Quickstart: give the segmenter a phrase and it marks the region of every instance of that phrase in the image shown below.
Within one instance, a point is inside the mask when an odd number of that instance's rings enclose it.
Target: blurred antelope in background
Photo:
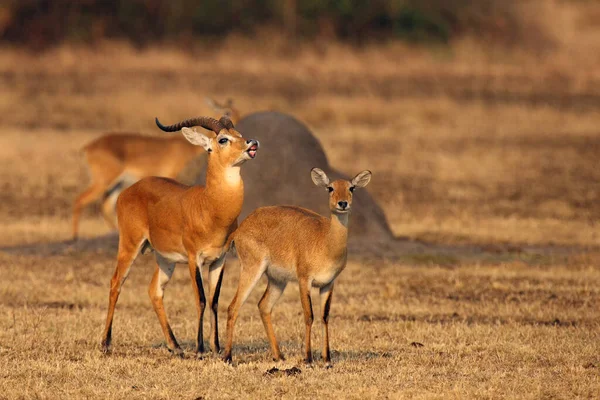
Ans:
[[[119,244],[116,268],[111,283],[108,313],[101,347],[106,352],[110,350],[113,315],[122,285],[126,279],[132,263],[140,252],[150,247],[154,249],[157,265],[148,291],[165,337],[169,350],[179,355],[183,353],[169,325],[163,305],[164,290],[173,273],[176,263],[187,263],[195,295],[198,314],[198,328],[196,340],[196,353],[204,353],[202,321],[206,303],[202,280],[201,268],[205,265],[209,267],[208,302],[211,313],[210,347],[215,352],[219,351],[217,316],[217,307],[225,259],[224,248],[228,235],[237,228],[237,219],[243,205],[244,187],[240,172],[241,165],[256,156],[259,145],[257,141],[243,138],[226,116],[218,121],[208,117],[197,117],[169,126],[163,126],[157,119],[156,124],[163,130],[169,132],[181,130],[184,137],[191,143],[204,149],[208,154],[206,186],[186,186],[172,179],[156,177],[146,177],[122,192],[117,201]],[[212,131],[212,135],[196,131],[192,126],[199,126]]]
[[[236,124],[240,121],[241,117],[240,113],[238,109],[234,107],[234,103],[233,99],[229,98],[223,103],[220,103],[214,99],[210,97],[205,97],[205,100],[208,106],[210,107],[219,114],[229,117],[232,122]]]
[[[188,162],[204,152],[203,147],[191,145],[183,136],[164,138],[145,136],[132,133],[110,133],[95,140],[83,148],[91,177],[91,182],[88,188],[78,196],[74,203],[73,210],[73,240],[78,239],[79,221],[82,208],[102,197],[102,212],[105,219],[112,228],[116,228],[116,220],[114,210],[118,195],[125,189],[142,178],[149,176],[160,176],[170,178],[175,178]]]
[[[101,208],[104,219],[112,229],[117,227],[116,216],[114,210],[117,198],[122,191],[144,177],[153,176],[159,176],[175,179],[189,162],[204,152],[203,147],[191,145],[182,135],[168,138],[161,138],[130,133],[108,133],[86,145],[82,150],[89,168],[91,179],[90,185],[76,199],[73,206],[73,215],[72,219],[73,229],[72,239],[77,241],[79,230],[79,222],[82,209],[86,206],[102,197],[102,204]],[[240,120],[240,113],[233,105],[233,101],[230,97],[225,103],[221,103],[207,96],[206,101],[209,106],[218,113],[226,116],[235,124]]]
[[[289,281],[298,281],[305,322],[305,362],[310,363],[312,359],[311,342],[311,331],[313,315],[310,291],[311,287],[318,287],[320,291],[321,315],[323,326],[323,342],[322,357],[325,362],[330,363],[328,323],[334,280],[346,266],[347,254],[348,220],[352,205],[353,192],[357,188],[365,187],[371,179],[371,171],[362,171],[350,181],[340,179],[330,183],[326,174],[318,168],[312,168],[311,176],[315,185],[325,188],[329,194],[330,219],[309,210],[294,206],[275,206],[259,208],[249,215],[227,241],[226,248],[235,247],[240,263],[240,277],[237,291],[228,309],[227,338],[224,356],[224,361],[231,361],[234,325],[240,308],[262,275],[266,274],[268,278],[267,288],[258,305],[274,359],[279,360],[283,358],[276,340],[271,320],[272,309]]]

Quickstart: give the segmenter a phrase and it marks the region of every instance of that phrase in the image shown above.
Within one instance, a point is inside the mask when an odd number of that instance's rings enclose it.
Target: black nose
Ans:
[[[347,201],[339,201],[338,204],[342,209],[345,209],[347,207],[348,203]]]
[[[253,140],[252,139],[249,139],[245,141],[247,142],[245,143],[250,144]]]

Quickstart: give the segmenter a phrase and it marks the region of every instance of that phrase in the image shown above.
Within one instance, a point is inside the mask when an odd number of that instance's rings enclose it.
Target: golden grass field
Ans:
[[[555,19],[556,47],[550,54],[534,55],[525,50],[490,48],[466,39],[444,49],[388,44],[355,49],[338,44],[323,46],[302,45],[296,52],[285,42],[262,47],[244,38],[233,38],[217,46],[184,52],[166,46],[139,50],[114,42],[83,49],[67,45],[36,55],[10,47],[0,50],[0,221],[0,398],[315,398],[600,398],[600,79],[600,32],[580,21],[586,16],[600,16],[600,9],[591,2],[574,9],[565,4]],[[242,309],[236,331],[233,367],[210,355],[202,360],[192,358],[195,312],[188,272],[179,267],[166,291],[165,303],[172,327],[188,355],[183,359],[170,357],[147,293],[154,257],[139,256],[116,307],[112,355],[102,355],[100,345],[116,251],[114,235],[96,242],[87,240],[109,233],[96,208],[86,211],[81,229],[86,245],[60,244],[70,238],[71,203],[89,182],[79,148],[106,131],[136,131],[158,135],[152,121],[156,115],[169,121],[210,112],[203,97],[233,98],[243,114],[268,109],[288,112],[309,124],[325,148],[332,166],[350,175],[368,167],[374,175],[368,188],[384,209],[393,232],[401,239],[387,254],[351,253],[348,266],[336,283],[330,320],[333,368],[302,365],[303,320],[297,287],[291,284],[274,311],[274,327],[288,361],[273,363],[256,305],[265,286],[263,281]],[[226,310],[237,285],[238,263],[230,256],[219,305],[222,343]],[[320,359],[320,323],[316,318],[313,341],[316,361]]]

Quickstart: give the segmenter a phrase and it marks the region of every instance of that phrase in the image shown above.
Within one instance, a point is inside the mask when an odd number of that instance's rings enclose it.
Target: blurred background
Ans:
[[[592,0],[364,0],[236,0],[128,0],[3,0],[0,4],[0,217],[5,224],[0,242],[5,245],[69,237],[72,201],[90,182],[79,148],[109,130],[159,135],[153,121],[157,115],[169,122],[199,114],[218,115],[203,101],[206,96],[222,101],[231,98],[242,116],[264,109],[287,112],[308,124],[325,149],[332,166],[350,175],[368,167],[375,173],[369,190],[384,210],[396,236],[450,244],[477,243],[523,243],[539,245],[598,245],[600,206],[600,3]],[[87,211],[82,225],[84,237],[108,231],[97,210]]]
[[[64,1],[37,0],[9,1],[3,7],[1,29],[5,40],[14,41],[38,48],[48,47],[65,40],[92,43],[108,38],[125,38],[138,45],[146,45],[165,40],[195,40],[208,37],[218,38],[233,33],[252,35],[266,27],[278,29],[289,38],[312,39],[334,39],[350,41],[356,44],[366,44],[375,40],[399,39],[411,41],[447,43],[459,36],[474,34],[483,39],[510,45],[526,43],[534,48],[549,45],[549,33],[542,31],[539,20],[528,20],[519,7],[522,2],[515,0],[481,0],[477,1],[459,0],[386,0],[364,1],[338,0],[237,0],[233,1],[213,0],[196,1],[192,0],[138,0],[104,1],[98,0]]]

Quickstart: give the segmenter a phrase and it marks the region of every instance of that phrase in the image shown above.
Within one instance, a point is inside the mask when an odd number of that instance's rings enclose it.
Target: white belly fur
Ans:
[[[266,272],[269,278],[281,282],[299,281],[298,280],[296,272],[286,267],[274,265],[269,265]],[[343,268],[329,268],[312,275],[312,286],[317,287],[322,287],[327,285],[333,281],[339,274]]]
[[[329,269],[318,273],[313,276],[313,286],[317,287],[321,287],[326,285],[333,281],[339,273],[341,271],[337,269]]]
[[[266,272],[268,277],[276,281],[281,282],[297,281],[297,277],[295,272],[287,268],[279,266],[273,265],[269,265]]]
[[[168,261],[175,263],[186,263],[189,261],[188,260],[187,256],[179,253],[173,252],[159,252],[159,253],[162,257]]]

